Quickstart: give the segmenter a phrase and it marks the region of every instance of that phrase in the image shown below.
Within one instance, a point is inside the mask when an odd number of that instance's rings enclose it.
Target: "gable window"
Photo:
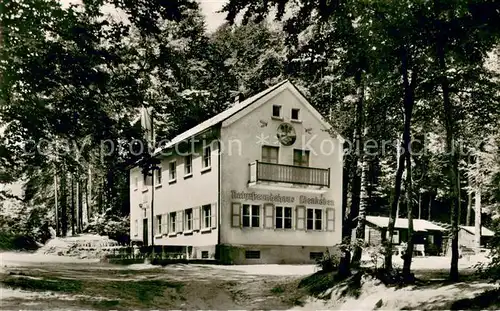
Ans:
[[[299,120],[299,115],[300,109],[292,109],[291,112],[291,120]]]
[[[189,155],[185,157],[184,160],[185,176],[189,176],[192,175],[192,155]]]
[[[138,187],[139,179],[136,175],[134,178],[134,188],[137,189]]]
[[[278,159],[279,149],[278,147],[270,146],[262,146],[262,162],[267,163],[278,163]]]
[[[279,229],[291,229],[292,227],[292,209],[291,207],[287,207],[277,206],[276,209],[275,220],[276,228]]]
[[[161,167],[156,170],[156,185],[161,185],[162,183],[162,170],[161,166],[159,166]]]
[[[309,151],[307,150],[302,150],[294,149],[293,160],[294,166],[308,167],[309,165]]]
[[[272,114],[273,117],[277,117],[280,118],[281,116],[281,106],[279,105],[273,105],[273,109]]]
[[[176,180],[176,161],[173,161],[169,163],[169,182],[172,182]]]
[[[157,215],[156,218],[156,233],[157,235],[162,234],[162,215]]]
[[[203,222],[203,228],[209,228],[212,226],[211,221],[211,206],[209,203],[208,205],[204,205],[202,208]]]
[[[176,212],[171,212],[170,215],[170,220],[169,218],[170,222],[169,225],[171,233],[172,232],[176,232]]]
[[[243,227],[260,227],[260,205],[252,205],[244,204],[243,207],[243,213],[242,217],[243,223],[242,222]]]
[[[184,214],[185,214],[185,218],[184,227],[185,230],[188,231],[192,230],[193,218],[193,209],[187,209]]]
[[[318,209],[308,208],[307,211],[307,230],[322,230],[322,209]]]
[[[206,146],[203,151],[203,162],[202,164],[203,168],[207,168],[211,167],[211,148],[210,146]]]

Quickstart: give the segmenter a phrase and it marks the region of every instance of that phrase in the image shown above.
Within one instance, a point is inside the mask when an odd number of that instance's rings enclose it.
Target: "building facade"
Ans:
[[[342,166],[343,140],[308,102],[291,82],[284,81],[234,106],[173,139],[169,144],[155,154],[160,164],[153,177],[144,177],[140,167],[131,168],[131,237],[133,241],[163,246],[168,250],[185,252],[189,258],[218,259],[222,262],[236,264],[267,263],[311,263],[327,249],[341,242],[342,204]]]

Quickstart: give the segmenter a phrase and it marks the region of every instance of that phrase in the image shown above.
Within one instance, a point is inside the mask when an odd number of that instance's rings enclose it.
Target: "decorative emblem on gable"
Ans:
[[[268,122],[261,120],[260,121],[260,127],[267,127],[268,123]]]
[[[277,137],[280,143],[285,146],[290,146],[295,143],[296,139],[296,133],[294,128],[291,124],[287,123],[282,123],[278,126],[277,131]]]
[[[312,130],[312,128],[306,128],[304,129],[307,134],[311,134]]]

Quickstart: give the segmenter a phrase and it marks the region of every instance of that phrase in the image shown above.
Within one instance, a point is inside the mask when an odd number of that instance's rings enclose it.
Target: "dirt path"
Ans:
[[[4,267],[1,276],[0,308],[4,310],[23,309],[37,310],[44,309],[59,310],[104,309],[184,309],[288,309],[300,303],[306,295],[296,288],[301,275],[278,276],[274,275],[258,275],[230,269],[226,269],[215,266],[187,265],[175,265],[162,268],[143,265],[134,265],[126,267],[99,263],[37,263],[33,264]]]

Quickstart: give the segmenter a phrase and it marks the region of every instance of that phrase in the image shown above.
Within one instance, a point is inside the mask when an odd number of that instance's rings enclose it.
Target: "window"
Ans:
[[[307,209],[307,229],[310,230],[322,230],[322,209]]]
[[[210,228],[212,224],[211,223],[211,205],[205,205],[202,207],[203,219],[203,228]]]
[[[262,146],[262,162],[269,163],[278,163],[278,159],[279,149],[278,147],[268,146]]]
[[[156,218],[156,234],[162,234],[162,215],[157,215]]]
[[[285,207],[277,206],[276,209],[275,224],[277,229],[291,229],[292,227],[292,208],[290,207]]]
[[[294,120],[299,120],[299,115],[300,109],[292,109],[291,112],[291,119]]]
[[[184,158],[184,159],[185,176],[188,176],[192,174],[192,155],[189,155]]]
[[[260,205],[250,205],[244,204],[243,207],[243,227],[260,227]]]
[[[393,232],[392,243],[395,244],[399,244],[399,230],[395,229]],[[387,229],[386,234],[386,239],[389,239],[389,232]]]
[[[136,175],[134,178],[134,188],[137,189],[138,187],[139,179]]]
[[[310,252],[310,259],[313,260],[318,260],[323,258],[323,252]]]
[[[245,251],[245,258],[248,259],[260,259],[260,251],[251,250],[249,251]]]
[[[169,181],[175,181],[176,179],[176,161],[173,161],[169,163]]]
[[[307,150],[300,150],[296,149],[295,148],[293,157],[294,165],[297,166],[308,167],[309,165],[309,151]]]
[[[162,171],[161,166],[160,168],[156,170],[156,183],[157,185],[161,185],[162,183]]]
[[[187,209],[184,214],[185,216],[184,224],[185,222],[184,228],[187,232],[188,231],[192,230],[193,218],[193,209]]]
[[[207,251],[202,251],[201,254],[202,259],[208,259],[209,257],[209,252]]]
[[[170,232],[176,232],[176,212],[172,212],[171,214],[170,212],[170,222],[169,226],[170,228]]]
[[[139,228],[138,220],[136,219],[134,222],[134,236],[138,236]]]
[[[210,146],[206,146],[203,151],[203,168],[206,168],[211,167],[211,148]]]
[[[279,105],[273,105],[273,109],[272,114],[273,112],[272,116],[275,117],[281,117],[281,106]]]

